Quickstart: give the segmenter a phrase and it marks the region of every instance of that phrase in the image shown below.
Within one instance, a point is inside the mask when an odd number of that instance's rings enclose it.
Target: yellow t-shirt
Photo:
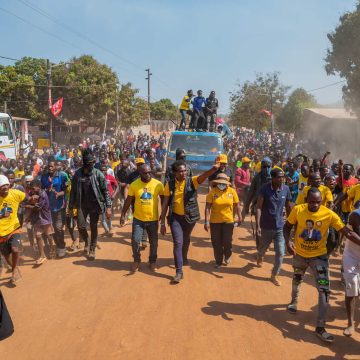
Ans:
[[[186,182],[186,180],[184,180],[180,182],[176,180],[175,181],[175,191],[174,198],[173,213],[174,213],[178,215],[185,215],[184,204],[184,190]],[[192,181],[195,188],[196,190],[199,186],[198,181],[198,176],[194,176],[193,178],[192,176]],[[170,192],[169,185],[170,184],[166,183],[164,191],[164,196],[170,196]]]
[[[119,159],[118,161],[112,162],[111,163],[112,170],[114,171],[115,169],[121,162]]]
[[[206,198],[206,202],[212,204],[211,208],[210,219],[210,223],[230,223],[234,222],[234,216],[233,214],[234,204],[237,204],[239,201],[237,193],[233,188],[229,187],[224,191],[222,191],[215,187],[208,194]]]
[[[12,210],[9,217],[3,218],[0,219],[0,236],[5,236],[9,234],[21,226],[17,215],[19,205],[25,198],[25,193],[19,190],[14,189],[10,189],[8,195],[4,198],[0,197],[0,212],[2,215],[5,211],[5,207]]]
[[[298,184],[298,192],[299,194],[303,193],[304,188],[308,185],[308,178],[306,178],[300,173],[302,172],[300,172]]]
[[[14,172],[15,178],[18,179],[23,177],[24,175],[25,177],[25,172],[26,171],[22,170],[15,169]]]
[[[333,202],[333,196],[329,188],[325,186],[321,185],[318,188],[321,193],[322,199],[322,205],[326,206],[329,202]],[[310,186],[306,186],[303,190],[303,192],[298,194],[297,200],[296,201],[296,205],[303,204],[305,203],[305,199],[309,190],[311,187]]]
[[[352,202],[353,207],[360,199],[360,184],[354,186],[347,191],[348,199],[350,199]]]
[[[134,218],[135,218],[141,221],[157,221],[159,218],[158,210],[159,206],[158,196],[164,194],[164,188],[161,182],[155,179],[151,179],[148,183],[143,182],[140,177],[138,179],[131,183],[129,187],[128,195],[135,198],[134,211]]]
[[[189,110],[190,106],[190,102],[189,101],[185,101],[189,99],[189,96],[187,95],[185,95],[181,103],[180,108],[182,110],[187,110],[185,111]]]
[[[295,240],[295,249],[296,253],[303,257],[308,258],[320,256],[326,254],[327,250],[326,246],[329,226],[338,231],[345,227],[339,216],[333,211],[322,205],[317,212],[310,212],[308,209],[308,204],[303,204],[294,207],[291,212],[287,220],[291,225],[296,225]]]

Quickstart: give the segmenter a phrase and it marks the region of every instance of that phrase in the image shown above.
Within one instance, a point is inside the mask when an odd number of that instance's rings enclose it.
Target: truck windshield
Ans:
[[[9,140],[12,140],[13,138],[10,126],[9,119],[10,118],[0,118],[0,136],[3,137],[8,137]]]
[[[211,136],[197,136],[191,135],[173,134],[172,137],[170,147],[170,152],[175,152],[177,148],[184,149],[187,155],[209,155],[218,154],[222,152],[222,142],[219,137]]]

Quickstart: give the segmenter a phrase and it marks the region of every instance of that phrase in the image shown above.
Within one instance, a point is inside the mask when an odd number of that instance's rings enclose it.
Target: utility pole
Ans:
[[[5,99],[4,104],[4,113],[7,113],[7,102]]]
[[[148,123],[150,126],[151,120],[150,103],[150,75],[151,77],[152,73],[150,73],[150,68],[144,70],[147,72],[147,77],[145,78],[148,82],[148,110],[149,108],[148,113]],[[150,130],[151,132],[151,129]]]
[[[271,120],[271,144],[273,144],[274,138],[274,123],[273,106],[273,95],[271,91],[270,92],[270,104]]]
[[[51,65],[49,59],[46,60],[47,66],[47,76],[48,96],[48,104],[50,115],[49,135],[50,145],[51,147],[53,140],[53,117],[51,112],[52,100],[52,84],[51,69]]]
[[[115,133],[117,137],[118,135],[118,130],[120,125],[119,122],[119,109],[118,92],[118,88],[116,88],[116,129]]]

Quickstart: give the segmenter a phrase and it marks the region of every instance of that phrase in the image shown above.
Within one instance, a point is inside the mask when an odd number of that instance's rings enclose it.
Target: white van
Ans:
[[[0,113],[0,153],[4,154],[6,158],[15,159],[17,154],[17,147],[14,126],[12,119],[10,115],[6,113]]]

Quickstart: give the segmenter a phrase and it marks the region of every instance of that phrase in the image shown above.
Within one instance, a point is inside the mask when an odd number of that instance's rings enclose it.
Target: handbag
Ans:
[[[6,306],[4,298],[0,290],[0,341],[5,339],[9,337],[13,334],[14,330],[14,326],[10,315]]]

